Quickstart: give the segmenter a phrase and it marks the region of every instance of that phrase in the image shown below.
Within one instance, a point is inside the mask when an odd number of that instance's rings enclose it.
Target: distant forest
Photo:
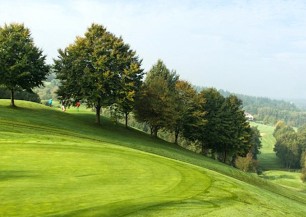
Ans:
[[[265,124],[274,125],[280,120],[284,121],[287,125],[295,127],[299,127],[306,124],[306,113],[305,109],[297,107],[294,103],[283,100],[277,100],[264,97],[256,97],[239,94],[234,94],[243,101],[243,107],[245,111],[253,115],[256,121],[262,122]],[[227,96],[231,94],[230,92],[222,90],[218,90],[222,95]]]

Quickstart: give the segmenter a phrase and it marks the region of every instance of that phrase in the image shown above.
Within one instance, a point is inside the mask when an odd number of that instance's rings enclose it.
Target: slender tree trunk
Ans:
[[[227,153],[226,147],[225,147],[224,151],[224,155],[223,158],[224,156],[223,163],[226,163]]]
[[[102,108],[101,103],[99,98],[97,105],[95,106],[96,110],[96,123],[100,125],[101,121],[100,123],[100,118],[101,108],[101,106]]]
[[[177,129],[175,132],[175,142],[173,143],[178,144],[178,140],[179,132]]]
[[[128,113],[125,113],[125,127],[128,128]]]
[[[150,126],[150,135],[153,136],[153,126]]]
[[[14,89],[11,89],[11,106],[14,107],[15,107],[14,98]]]
[[[153,133],[155,138],[159,137],[157,136],[158,132],[158,127],[156,125],[153,129]]]
[[[157,126],[153,126],[151,129],[151,135],[156,138],[157,138],[158,128]]]

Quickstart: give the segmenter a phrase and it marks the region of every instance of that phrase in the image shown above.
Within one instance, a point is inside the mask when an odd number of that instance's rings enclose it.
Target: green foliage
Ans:
[[[22,91],[16,91],[14,94],[14,98],[19,100],[23,100],[35,102],[40,102],[40,98],[39,95],[33,92],[29,92],[25,90],[20,90]],[[11,94],[10,91],[5,88],[0,86],[0,98],[3,99],[9,99],[11,98]]]
[[[298,108],[294,103],[281,100],[270,99],[265,97],[256,97],[239,94],[234,94],[243,101],[243,107],[246,112],[250,113],[254,116],[257,121],[261,121],[265,124],[269,124],[273,125],[277,123],[277,121],[281,120],[285,121],[288,125],[293,126],[300,127],[306,123],[306,112]],[[220,90],[221,94],[226,97],[230,95],[231,93],[227,91]]]
[[[61,83],[58,92],[59,99],[65,100],[69,104],[74,104],[76,101],[81,100],[86,103],[88,107],[95,107],[96,111],[96,122],[100,124],[100,112],[102,106],[109,106],[115,103],[119,104],[124,112],[128,114],[131,110],[134,102],[135,93],[139,88],[143,74],[140,68],[141,61],[139,61],[135,51],[131,50],[129,45],[124,43],[123,39],[117,37],[113,34],[109,32],[101,25],[93,24],[88,29],[84,37],[77,37],[74,43],[70,45],[64,50],[59,50],[59,57],[55,62],[55,69],[57,76]]]
[[[279,122],[277,125],[273,134],[276,140],[276,144],[275,145],[274,150],[276,154],[281,160],[283,164],[286,168],[300,168],[301,150],[301,145],[299,144],[299,140],[298,135],[293,128],[286,125],[285,126],[283,122]]]
[[[43,55],[41,50],[35,46],[30,34],[30,30],[22,24],[15,23],[8,25],[6,24],[2,27],[0,27],[0,84],[6,87],[11,93],[11,105],[15,107],[14,100],[16,91],[25,91],[31,92],[32,88],[43,85],[43,80],[45,80],[47,75],[49,72],[49,66],[47,66],[45,62],[46,56]]]
[[[41,100],[57,99],[58,98],[57,94],[58,86],[60,86],[60,83],[58,79],[56,79],[56,77],[55,73],[50,73],[46,80],[45,82],[44,80],[44,86],[38,87],[33,90],[36,94],[38,94]]]
[[[242,102],[235,96],[231,95],[225,98],[214,88],[208,88],[201,91],[198,98],[202,99],[198,107],[200,113],[204,114],[205,124],[199,125],[195,122],[190,121],[184,131],[184,136],[194,141],[198,141],[202,143],[203,149],[202,148],[204,154],[210,153],[213,158],[217,157],[220,161],[230,163],[237,156],[244,156],[249,152],[255,141],[256,140],[251,141],[253,135],[255,139],[255,135],[245,118],[244,112],[242,109]]]
[[[257,163],[257,161],[253,159],[253,157],[251,153],[249,153],[244,157],[238,156],[235,161],[235,166],[239,169],[245,172],[252,172],[256,171]]]
[[[158,130],[162,128],[166,128],[173,125],[174,121],[173,113],[175,108],[174,106],[174,95],[175,85],[178,78],[175,74],[170,72],[162,61],[158,59],[158,62],[152,67],[148,73],[140,92],[135,103],[135,117],[138,121],[146,123],[150,126],[151,130],[151,134],[157,138]]]
[[[262,147],[261,141],[261,137],[260,132],[257,127],[252,126],[251,129],[251,136],[250,140],[251,148],[250,152],[252,155],[253,159],[257,160],[257,155],[261,153],[260,150]]]
[[[173,97],[174,97],[173,105],[174,109],[172,114],[173,120],[172,125],[168,125],[168,129],[173,132],[175,136],[174,141],[175,144],[178,144],[178,139],[185,126],[189,124],[189,122],[193,117],[196,118],[195,115],[196,115],[193,111],[196,106],[197,100],[197,94],[193,87],[192,88],[191,84],[186,81],[180,80],[179,79],[176,83]]]

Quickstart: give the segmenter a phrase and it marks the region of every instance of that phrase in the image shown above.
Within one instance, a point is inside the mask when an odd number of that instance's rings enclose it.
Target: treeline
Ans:
[[[89,107],[94,107],[96,111],[97,123],[100,123],[100,113],[102,107],[110,107],[112,112],[124,114],[126,127],[128,123],[128,115],[132,112],[138,122],[145,123],[149,128],[152,136],[157,137],[160,130],[174,133],[174,142],[178,144],[178,138],[182,137],[190,141],[200,143],[202,147],[202,153],[226,163],[233,163],[237,156],[245,157],[249,152],[255,159],[260,146],[254,143],[252,138],[257,135],[256,130],[251,128],[245,117],[241,101],[235,96],[223,97],[216,89],[208,89],[199,93],[187,82],[179,79],[179,75],[174,71],[170,71],[160,59],[147,73],[143,83],[142,79],[144,74],[141,68],[141,61],[133,50],[119,38],[109,32],[102,26],[93,23],[83,37],[78,37],[75,42],[63,50],[59,50],[59,57],[55,61],[54,69],[61,84],[58,91],[59,97],[63,103],[69,104],[80,100]]]
[[[274,125],[280,120],[284,121],[286,123],[291,126],[298,127],[303,126],[306,122],[306,112],[298,107],[293,103],[282,100],[271,99],[264,97],[256,97],[239,94],[236,94],[238,98],[243,101],[243,109],[247,112],[253,115],[257,121],[261,121],[265,124]],[[227,91],[220,90],[220,93],[225,96],[232,94]]]
[[[252,153],[253,159],[257,156],[260,146],[260,140],[254,140],[254,137],[259,137],[259,133],[257,129],[253,129],[246,120],[242,106],[242,101],[233,95],[226,97],[222,96],[216,89],[212,88],[205,89],[198,93],[188,82],[179,79],[179,77],[174,71],[170,71],[160,59],[149,71],[136,100],[134,114],[138,121],[147,123],[150,127],[152,135],[157,136],[159,129],[165,129],[170,132],[174,132],[175,140],[175,144],[180,134],[184,138],[194,142],[199,142],[202,147],[202,153],[224,162],[233,163],[238,156],[246,156],[247,153]]]
[[[306,181],[306,125],[301,127],[296,131],[291,127],[287,125],[282,121],[279,121],[277,124],[273,134],[276,140],[276,143],[274,147],[276,154],[280,159],[284,166],[289,169],[302,169],[302,175],[301,177],[304,182]]]
[[[255,161],[260,148],[259,131],[255,128],[251,128],[245,117],[242,107],[242,101],[233,95],[225,97],[215,89],[211,88],[198,92],[193,88],[191,84],[179,78],[175,71],[170,71],[160,59],[147,73],[145,80],[143,82],[144,73],[141,67],[141,61],[135,51],[119,37],[107,31],[105,27],[97,24],[92,24],[82,37],[77,37],[74,42],[64,49],[60,49],[52,67],[60,84],[56,93],[63,106],[75,105],[76,102],[81,102],[90,108],[94,108],[96,115],[96,121],[99,125],[102,107],[111,107],[111,112],[124,114],[125,124],[127,128],[129,114],[133,113],[138,121],[146,124],[149,128],[152,136],[157,137],[160,129],[174,134],[176,144],[180,138],[202,145],[202,153],[225,163],[232,164],[241,165],[241,159],[245,159],[246,168]],[[15,106],[14,100],[17,91],[30,91],[34,88],[43,84],[50,72],[51,66],[45,64],[45,57],[40,49],[34,46],[33,40],[30,36],[30,31],[21,24],[11,24],[0,28],[0,82],[11,94],[11,105]]]

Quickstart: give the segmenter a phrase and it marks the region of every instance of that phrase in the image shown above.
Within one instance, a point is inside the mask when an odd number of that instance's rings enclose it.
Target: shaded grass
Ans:
[[[102,120],[102,126],[93,125],[94,115],[84,110],[79,112],[71,111],[64,113],[56,109],[50,108],[40,105],[18,101],[18,109],[12,109],[4,105],[7,101],[0,100],[0,160],[1,164],[0,171],[0,190],[0,213],[6,216],[117,216],[185,216],[189,215],[198,216],[204,215],[221,216],[250,214],[250,209],[255,216],[266,214],[272,216],[298,216],[304,213],[306,201],[304,194],[291,191],[250,174],[245,173],[212,160],[185,150],[172,144],[153,138],[141,132],[114,125],[106,119]],[[159,155],[159,156],[136,151],[132,149],[139,150]]]

